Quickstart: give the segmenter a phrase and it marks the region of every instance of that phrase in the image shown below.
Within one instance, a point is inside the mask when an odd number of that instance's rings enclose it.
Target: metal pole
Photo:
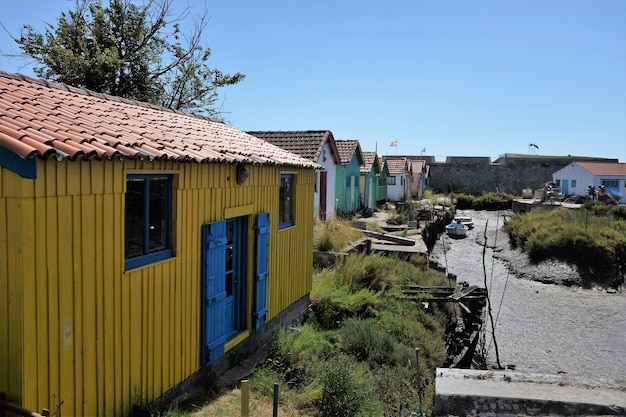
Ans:
[[[279,385],[276,381],[274,384],[273,401],[273,417],[278,417],[278,407],[279,389]]]
[[[247,380],[242,380],[241,383],[241,416],[244,417],[249,417],[249,381]]]

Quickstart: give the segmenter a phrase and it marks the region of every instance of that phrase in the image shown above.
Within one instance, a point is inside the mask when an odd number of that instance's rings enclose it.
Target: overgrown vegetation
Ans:
[[[431,415],[434,398],[434,369],[443,364],[446,357],[444,338],[448,312],[433,306],[426,312],[421,304],[402,298],[400,287],[412,283],[427,286],[449,285],[448,279],[442,273],[427,268],[422,258],[406,262],[396,258],[377,255],[352,255],[342,259],[335,267],[319,270],[314,275],[310,311],[303,323],[294,328],[277,332],[274,337],[269,359],[251,378],[251,385],[255,391],[269,395],[275,381],[280,384],[280,405],[291,410],[297,409],[300,416],[373,416],[397,411],[400,406],[416,411],[421,407],[424,412]],[[346,236],[351,235],[349,222],[336,221],[317,224],[316,247],[344,247]],[[419,370],[423,388],[421,402],[417,384],[415,348],[420,350]]]
[[[525,214],[514,216],[505,227],[510,237],[511,243],[525,251],[533,261],[540,261],[545,259],[554,258],[576,264],[582,272],[598,282],[614,278],[616,271],[616,265],[623,265],[626,261],[626,208],[619,206],[608,206],[598,202],[586,204],[581,210],[561,208],[549,210],[537,209]]]
[[[498,210],[510,208],[516,196],[509,194],[498,192],[485,192],[478,196],[463,193],[454,195],[456,209],[491,210]]]

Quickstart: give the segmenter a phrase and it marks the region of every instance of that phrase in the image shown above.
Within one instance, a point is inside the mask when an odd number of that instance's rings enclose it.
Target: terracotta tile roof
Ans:
[[[258,165],[281,165],[316,168],[317,164],[222,123],[205,117],[191,115],[153,105],[101,94],[0,71],[0,145],[23,159],[35,158],[80,159],[97,159],[130,158],[223,163],[238,163]]]
[[[574,163],[595,175],[626,176],[626,163],[595,162],[579,162]]]
[[[328,130],[308,130],[306,131],[248,131],[247,133],[264,140],[283,149],[298,155],[306,159],[316,162],[319,158],[324,146],[328,144],[333,158],[336,164],[340,163],[334,138],[332,132]]]
[[[377,161],[377,156],[376,152],[371,152],[365,151],[367,152],[362,152],[363,156],[363,164],[360,168],[360,172],[365,174],[371,172],[374,165]],[[375,172],[379,172],[381,168],[377,168],[379,169]]]
[[[411,160],[410,162],[412,166],[412,169],[413,173],[421,173],[423,170],[426,163],[426,161],[422,160]]]
[[[357,152],[359,158],[362,163],[362,154],[358,140],[337,140],[336,143],[340,158],[341,164],[349,164],[354,153]]]
[[[386,156],[381,157],[387,164],[390,174],[399,174],[404,173],[407,168],[407,159],[404,157]]]

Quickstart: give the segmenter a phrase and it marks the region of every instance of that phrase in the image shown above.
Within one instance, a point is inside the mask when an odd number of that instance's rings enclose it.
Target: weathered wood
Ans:
[[[392,242],[400,245],[407,246],[411,246],[415,245],[415,239],[406,238],[390,234],[388,234],[367,230],[362,231],[366,236],[377,239]]]

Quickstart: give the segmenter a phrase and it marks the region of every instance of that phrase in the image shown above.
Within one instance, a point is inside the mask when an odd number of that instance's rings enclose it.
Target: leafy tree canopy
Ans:
[[[201,45],[201,36],[208,22],[206,10],[195,24],[192,34],[183,34],[180,30],[180,23],[189,17],[189,9],[185,9],[181,14],[173,15],[172,6],[174,0],[149,0],[142,5],[136,5],[130,0],[109,0],[109,7],[104,7],[101,0],[77,0],[75,10],[61,13],[56,27],[47,23],[45,33],[40,33],[29,25],[24,25],[19,37],[12,36],[25,55],[33,59],[37,64],[34,69],[35,74],[42,78],[99,92],[160,105],[173,109],[204,113],[210,116],[220,116],[216,106],[218,88],[238,83],[245,78],[243,74],[228,75],[206,65],[212,50]]]

